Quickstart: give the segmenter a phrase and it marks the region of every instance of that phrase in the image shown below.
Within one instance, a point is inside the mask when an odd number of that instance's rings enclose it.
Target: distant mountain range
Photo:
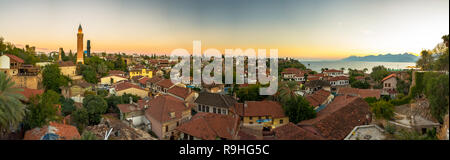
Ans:
[[[411,54],[407,53],[399,54],[389,54],[391,53],[387,54],[382,55],[382,54],[377,55],[361,56],[363,57],[356,56],[352,56],[342,59],[342,61],[359,61],[378,62],[416,62],[419,58],[418,56]]]

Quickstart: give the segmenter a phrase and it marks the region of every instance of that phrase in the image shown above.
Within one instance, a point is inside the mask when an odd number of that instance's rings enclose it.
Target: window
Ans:
[[[210,112],[210,109],[208,105],[206,108],[206,112]]]
[[[218,114],[221,114],[221,109],[218,109]]]
[[[252,117],[249,117],[249,120],[252,120]]]
[[[201,111],[201,105],[198,105],[198,110]]]
[[[165,132],[168,132],[168,128],[170,127],[166,126],[165,128]]]
[[[216,109],[217,108],[213,107],[213,113],[216,113]]]
[[[279,123],[282,124],[283,124],[283,119],[280,119]]]

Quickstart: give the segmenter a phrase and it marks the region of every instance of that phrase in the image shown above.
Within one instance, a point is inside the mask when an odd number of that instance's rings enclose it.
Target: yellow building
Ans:
[[[111,75],[104,77],[100,78],[100,84],[105,85],[111,85],[120,81],[122,81],[129,80],[125,77],[124,77],[117,75]]]
[[[285,115],[281,105],[277,102],[273,101],[246,101],[245,103],[241,103],[237,104],[235,110],[230,110],[240,116],[243,125],[262,125],[265,127],[275,128],[281,125],[289,123],[289,118]]]
[[[115,93],[117,96],[121,96],[124,94],[131,94],[136,95],[142,98],[147,97],[149,92],[146,90],[136,85],[132,84],[128,82],[122,82],[117,84],[116,83],[113,87],[115,88]]]
[[[134,77],[135,76],[141,76],[145,77],[152,78],[152,71],[150,70],[143,69],[139,70],[132,70],[128,73],[130,74],[130,79]]]
[[[62,75],[63,75],[67,76],[71,78],[75,76],[76,76],[76,72],[77,66],[71,61],[59,61],[58,64],[60,70]]]

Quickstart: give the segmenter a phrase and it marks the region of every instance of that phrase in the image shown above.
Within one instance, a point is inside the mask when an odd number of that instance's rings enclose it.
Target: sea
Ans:
[[[373,67],[383,65],[385,68],[397,70],[400,69],[409,69],[406,67],[410,66],[414,66],[417,64],[414,62],[376,62],[354,61],[314,61],[298,60],[308,68],[312,70],[320,73],[322,68],[335,69],[341,70],[339,69],[344,68],[345,68],[344,72],[346,73],[348,72],[348,68],[362,70],[367,67],[368,71],[365,73],[371,73]]]

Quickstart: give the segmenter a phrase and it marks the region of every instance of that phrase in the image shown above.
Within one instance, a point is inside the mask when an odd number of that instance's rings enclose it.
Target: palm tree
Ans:
[[[363,71],[365,73],[369,70],[366,68],[364,68]]]
[[[0,72],[0,137],[1,137],[10,131],[11,128],[15,127],[23,120],[25,107],[20,100],[24,100],[23,94],[18,93],[22,90],[18,88],[13,88],[14,82],[2,72]]]
[[[294,100],[296,100],[297,95],[296,94],[295,92],[298,87],[296,82],[294,81],[287,81],[289,82],[282,83],[280,87],[279,88],[279,98],[278,96],[279,101],[283,103],[284,105],[287,102]]]

